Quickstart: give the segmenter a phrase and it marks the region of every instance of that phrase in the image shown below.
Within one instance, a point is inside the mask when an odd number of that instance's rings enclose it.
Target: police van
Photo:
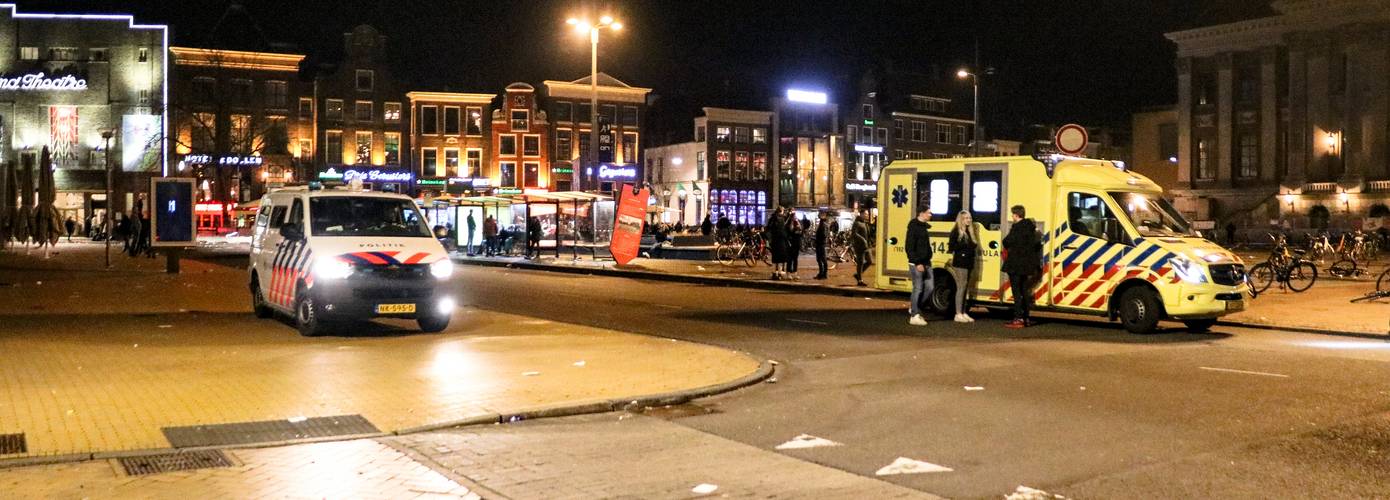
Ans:
[[[958,212],[970,210],[980,238],[980,256],[972,275],[975,304],[1008,307],[1016,293],[1032,293],[1037,309],[1102,316],[1119,321],[1132,333],[1154,332],[1160,319],[1180,320],[1192,331],[1207,331],[1221,316],[1245,309],[1248,288],[1243,261],[1233,253],[1201,237],[1162,195],[1161,188],[1146,177],[1128,170],[1122,162],[1052,155],[895,161],[881,171],[878,188],[879,209],[876,287],[910,292],[911,284],[903,239],[920,203],[930,207],[935,290],[928,300],[930,309],[942,315],[952,312],[956,286],[948,269],[951,257],[945,249]],[[1002,237],[1009,232],[1009,208],[1020,204],[1039,227],[1043,248],[1042,273],[1030,290],[1014,289],[1001,269]]]
[[[322,189],[316,185],[275,190],[262,197],[252,236],[249,276],[249,286],[255,315],[264,318],[280,313],[291,316],[301,334],[312,337],[326,333],[338,323],[381,317],[415,319],[423,332],[437,332],[447,328],[455,302],[447,293],[446,282],[454,268],[445,249],[437,240],[411,198],[399,194],[379,193],[346,188]]]

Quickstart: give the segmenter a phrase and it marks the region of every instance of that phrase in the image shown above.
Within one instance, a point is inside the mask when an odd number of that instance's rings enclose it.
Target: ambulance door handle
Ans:
[[[1066,246],[1062,247],[1062,250],[1075,250],[1079,248],[1078,246]]]
[[[890,237],[887,242],[891,245],[897,245],[899,240],[895,237]]]

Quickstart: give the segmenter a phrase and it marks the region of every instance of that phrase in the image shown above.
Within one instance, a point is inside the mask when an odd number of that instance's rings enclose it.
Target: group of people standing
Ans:
[[[773,270],[771,280],[799,280],[799,257],[805,238],[813,238],[812,244],[817,264],[817,274],[812,278],[819,281],[828,279],[828,250],[836,229],[829,213],[820,212],[815,223],[804,217],[796,218],[792,210],[784,207],[778,207],[769,217],[765,229]],[[872,224],[867,210],[858,214],[850,231],[850,246],[855,255],[855,278],[859,286],[868,286],[862,279],[863,271],[870,265],[869,248]],[[721,216],[721,224],[728,220]]]
[[[520,231],[513,227],[501,227],[495,217],[491,215],[486,216],[482,223],[482,242],[475,242],[474,235],[477,231],[478,224],[471,210],[464,221],[467,229],[465,253],[469,256],[474,256],[480,253],[489,257],[497,255],[511,255],[513,243],[519,234],[525,238],[525,258],[538,258],[540,254],[540,243],[543,230],[539,217],[531,216],[527,218],[524,231]],[[480,243],[481,248],[476,244]]]
[[[1026,218],[1026,209],[1019,204],[1010,209],[1010,229],[1003,239],[1003,249],[1001,271],[1007,275],[1014,297],[1013,320],[1004,326],[1011,328],[1023,328],[1031,325],[1030,313],[1033,299],[1032,288],[1041,271],[1042,249],[1037,227],[1033,220]],[[957,215],[945,249],[951,254],[949,266],[953,281],[957,284],[954,296],[955,311],[954,321],[962,323],[974,322],[967,312],[976,287],[974,274],[981,247],[978,230],[969,211],[961,211]],[[913,325],[927,325],[922,309],[935,290],[935,280],[932,272],[933,248],[930,241],[930,207],[925,205],[919,207],[917,216],[909,222],[904,240],[912,286],[909,309],[909,323]]]

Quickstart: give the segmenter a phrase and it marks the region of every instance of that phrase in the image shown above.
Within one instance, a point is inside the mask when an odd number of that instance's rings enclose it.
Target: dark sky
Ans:
[[[509,82],[580,78],[588,73],[588,39],[569,30],[564,18],[609,12],[624,22],[626,30],[602,37],[599,68],[633,85],[651,87],[666,102],[654,110],[656,121],[686,129],[691,112],[705,105],[740,106],[765,104],[768,95],[791,85],[826,88],[838,99],[869,65],[887,63],[908,70],[949,72],[972,60],[977,39],[982,64],[998,70],[982,84],[984,124],[1003,132],[1027,123],[1127,124],[1129,114],[1146,106],[1172,103],[1175,99],[1173,48],[1162,36],[1164,32],[1272,14],[1267,0],[771,0],[481,1],[473,0],[325,1],[243,0],[267,39],[295,44],[311,57],[333,59],[341,51],[342,33],[358,23],[370,23],[386,33],[398,75],[414,81],[416,89],[497,92]],[[40,0],[20,3],[20,11],[134,13],[140,21],[172,24],[176,44],[203,45],[229,3],[224,0],[133,0],[86,2]]]

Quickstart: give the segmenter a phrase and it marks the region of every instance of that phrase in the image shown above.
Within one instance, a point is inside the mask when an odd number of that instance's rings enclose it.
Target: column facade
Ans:
[[[1178,103],[1177,107],[1178,121],[1177,126],[1179,134],[1177,176],[1177,186],[1184,188],[1192,188],[1192,170],[1194,162],[1193,130],[1192,109],[1193,104],[1192,99],[1193,90],[1192,85],[1192,59],[1188,57],[1177,58]]]
[[[1264,184],[1276,183],[1279,163],[1278,154],[1279,124],[1278,101],[1279,90],[1278,71],[1279,47],[1265,47],[1259,50],[1260,76],[1260,161],[1259,181]]]
[[[1308,161],[1311,143],[1308,122],[1307,40],[1300,36],[1290,38],[1289,43],[1288,86],[1288,123],[1286,149],[1288,168],[1282,183],[1287,189],[1299,189],[1308,179]]]
[[[1216,55],[1217,77],[1217,104],[1215,122],[1217,129],[1217,140],[1213,151],[1217,163],[1216,182],[1218,186],[1225,187],[1232,186],[1234,178],[1233,167],[1235,117],[1233,112],[1234,90],[1234,55],[1228,52]]]

